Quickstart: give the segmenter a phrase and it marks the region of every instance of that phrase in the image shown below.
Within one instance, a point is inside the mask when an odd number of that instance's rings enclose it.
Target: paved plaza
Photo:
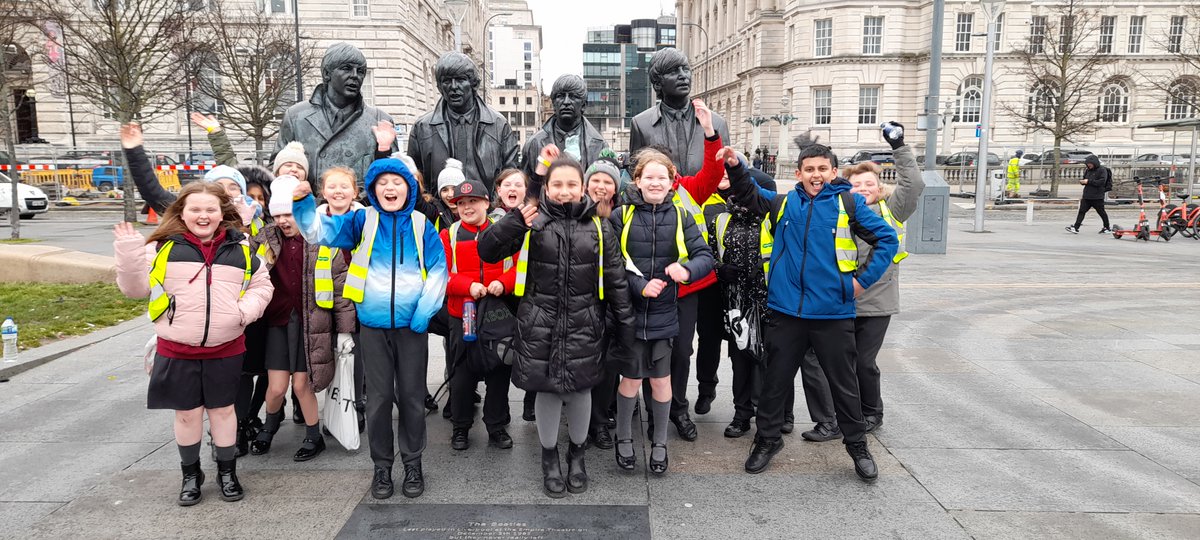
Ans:
[[[223,503],[214,491],[215,468],[206,449],[201,460],[209,475],[203,503],[189,509],[175,506],[180,474],[169,412],[146,410],[141,350],[153,330],[142,320],[42,349],[78,350],[0,383],[0,538],[412,538],[923,538],[1196,538],[1200,533],[1200,299],[1199,242],[1188,239],[1145,243],[1097,235],[1098,221],[1091,215],[1079,236],[1063,232],[1074,210],[1040,210],[1034,225],[1024,224],[1024,212],[989,211],[989,233],[970,234],[969,210],[954,207],[947,255],[915,255],[903,262],[902,314],[894,318],[881,358],[886,423],[867,439],[881,469],[877,483],[858,480],[840,442],[809,443],[799,437],[808,416],[798,395],[797,428],[766,472],[753,476],[742,472],[750,437],[733,440],[721,436],[732,415],[729,362],[721,364],[719,395],[711,413],[697,417],[701,438],[689,444],[670,434],[671,470],[661,479],[644,472],[648,443],[639,438],[637,473],[621,473],[608,450],[588,453],[589,491],[554,501],[542,495],[535,426],[519,419],[521,391],[512,391],[514,449],[488,449],[483,427],[477,422],[469,451],[450,450],[450,424],[438,415],[428,416],[429,441],[424,460],[427,488],[423,498],[375,501],[368,493],[372,468],[366,448],[348,453],[335,440],[321,457],[302,465],[291,460],[303,429],[286,421],[270,454],[239,459],[239,475],[248,494],[240,503]],[[430,389],[441,383],[441,347],[431,342]],[[1134,216],[1126,209],[1114,212],[1114,222],[1127,226]],[[106,231],[92,243],[99,249],[110,242]],[[37,238],[38,218],[26,233]]]

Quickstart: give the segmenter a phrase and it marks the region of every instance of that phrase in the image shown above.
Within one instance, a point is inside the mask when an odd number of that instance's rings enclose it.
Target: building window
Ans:
[[[526,97],[525,99],[526,105],[532,105],[533,103],[533,101],[532,97]]]
[[[676,28],[663,28],[660,32],[661,40],[661,44],[666,45],[672,46],[676,44]]]
[[[1002,40],[1004,21],[1004,13],[1001,13],[996,17],[994,38],[992,44],[992,51],[1000,51]]]
[[[529,62],[525,62],[524,65],[524,69],[526,70],[530,70],[531,68],[531,63]]]
[[[861,125],[873,125],[877,123],[880,87],[860,87],[858,114],[858,123]]]
[[[863,33],[862,54],[867,55],[878,55],[882,53],[882,49],[883,27],[884,17],[873,17],[869,16],[863,18]]]
[[[369,17],[369,0],[351,0],[352,8],[352,16],[362,18]]]
[[[1029,54],[1042,54],[1044,51],[1044,46],[1047,20],[1045,16],[1035,16],[1031,18],[1030,29],[1030,37]]]
[[[506,103],[506,97],[504,96],[500,96],[498,99],[499,106],[500,105],[505,105]]]
[[[785,45],[786,49],[786,56],[789,60],[794,56],[795,34],[795,26],[788,26],[787,33],[787,41]]]
[[[1129,109],[1129,99],[1128,90],[1123,83],[1118,82],[1114,82],[1105,87],[1102,92],[1098,109],[1098,117],[1100,122],[1123,123],[1127,121]]]
[[[956,27],[955,52],[970,52],[973,29],[973,23],[974,13],[959,13],[957,17]]]
[[[1194,116],[1199,112],[1197,107],[1200,96],[1197,85],[1193,80],[1183,79],[1178,79],[1169,88],[1167,101],[1166,120],[1174,120],[1190,118]]]
[[[292,0],[259,0],[259,4],[267,14],[281,14],[290,13],[292,9]]]
[[[532,76],[531,72],[525,72],[524,77],[524,79],[527,84],[532,82]]]
[[[1168,53],[1180,53],[1186,18],[1185,16],[1172,16],[1171,19],[1168,37],[1167,50]]]
[[[1060,18],[1059,33],[1059,42],[1058,51],[1064,54],[1072,52],[1075,50],[1073,39],[1074,28],[1076,20],[1074,16],[1063,16]]]
[[[1112,54],[1113,50],[1114,35],[1116,20],[1116,16],[1105,16],[1101,17],[1100,30],[1099,46],[1098,50],[1099,54]]]
[[[1029,95],[1028,110],[1028,116],[1032,119],[1044,122],[1048,122],[1053,121],[1057,104],[1057,100],[1054,87],[1046,83],[1040,83],[1031,90]]]
[[[958,107],[957,112],[954,117],[954,122],[979,123],[981,120],[982,106],[983,101],[982,96],[983,79],[979,77],[974,76],[966,78],[959,87],[958,96]]]
[[[1129,39],[1127,52],[1130,54],[1138,54],[1142,52],[1142,45],[1145,23],[1145,16],[1132,16],[1130,19]]]
[[[832,113],[831,102],[831,96],[832,92],[831,88],[818,88],[813,90],[814,125],[830,126]]]
[[[651,49],[655,48],[656,34],[656,27],[636,27],[632,29],[632,41],[641,49]]]
[[[832,55],[832,19],[822,19],[814,21],[814,57],[828,57]]]

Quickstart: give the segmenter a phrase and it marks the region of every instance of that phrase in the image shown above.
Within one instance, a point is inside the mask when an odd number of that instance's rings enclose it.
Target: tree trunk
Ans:
[[[255,144],[255,151],[254,162],[260,165],[264,165],[264,161],[262,156],[262,152],[264,144],[264,138],[260,132],[254,136]]]
[[[122,182],[124,221],[130,223],[137,223],[137,210],[135,206],[135,184],[132,177],[132,173],[123,150],[119,153],[123,178]]]
[[[1058,198],[1058,191],[1061,173],[1061,153],[1060,149],[1062,141],[1061,137],[1056,136],[1054,140],[1053,157],[1053,162],[1051,172],[1051,181],[1050,198]]]
[[[15,143],[8,98],[9,93],[7,85],[0,85],[0,119],[3,123],[3,136],[7,153],[9,157],[9,169],[7,173],[11,181],[10,185],[11,191],[11,204],[9,210],[9,219],[11,230],[11,239],[20,239],[19,196],[19,185],[20,175],[16,168],[17,163],[15,151]]]

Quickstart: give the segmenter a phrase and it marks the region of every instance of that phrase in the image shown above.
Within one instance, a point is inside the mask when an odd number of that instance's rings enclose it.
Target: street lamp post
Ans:
[[[488,90],[492,84],[489,78],[488,71],[488,64],[492,61],[486,54],[485,56],[483,68],[484,82],[484,93],[483,97],[486,103]],[[512,15],[510,12],[504,12],[495,14],[488,18],[485,22],[483,29],[485,36],[489,34],[488,28],[493,20],[498,17]],[[494,53],[491,49],[491,40],[490,37],[487,41],[486,50],[489,55]]]
[[[679,25],[692,26],[700,30],[704,38],[705,47],[704,68],[705,79],[703,97],[708,98],[707,94],[709,90],[709,75],[711,71],[710,59],[711,50],[709,46],[709,37],[706,30],[703,27],[696,23],[684,22],[680,22]]]
[[[987,23],[985,51],[985,62],[981,117],[979,135],[978,152],[976,160],[977,172],[975,202],[975,209],[974,232],[984,232],[984,208],[987,201],[988,161],[988,145],[990,133],[992,88],[993,84],[993,65],[995,25],[998,17],[1004,8],[1005,0],[980,0]]]

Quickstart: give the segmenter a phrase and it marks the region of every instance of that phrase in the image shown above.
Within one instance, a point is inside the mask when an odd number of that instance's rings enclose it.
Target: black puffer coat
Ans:
[[[563,205],[548,201],[541,201],[538,217],[532,228],[525,293],[518,306],[513,381],[518,388],[536,392],[567,393],[590,389],[600,383],[604,377],[601,357],[606,336],[606,321],[610,316],[623,340],[631,340],[633,313],[617,236],[603,219],[605,301],[599,301],[598,237],[595,222],[595,203],[588,201]],[[520,212],[510,212],[478,235],[477,246],[481,260],[494,264],[520,251],[527,228]]]
[[[643,340],[674,338],[679,332],[677,309],[678,286],[665,272],[666,267],[681,260],[681,254],[675,241],[680,215],[668,197],[664,203],[652,204],[645,202],[639,190],[632,183],[626,190],[626,204],[613,211],[610,221],[618,238],[623,237],[624,217],[628,207],[634,207],[624,248],[636,269],[636,273],[627,263],[625,273],[633,300],[636,338]],[[702,236],[694,220],[682,213],[684,238],[689,260],[682,264],[696,280],[705,276],[713,269],[714,260],[711,249]],[[657,298],[646,298],[640,294],[650,280],[656,278],[666,281],[668,285]]]

